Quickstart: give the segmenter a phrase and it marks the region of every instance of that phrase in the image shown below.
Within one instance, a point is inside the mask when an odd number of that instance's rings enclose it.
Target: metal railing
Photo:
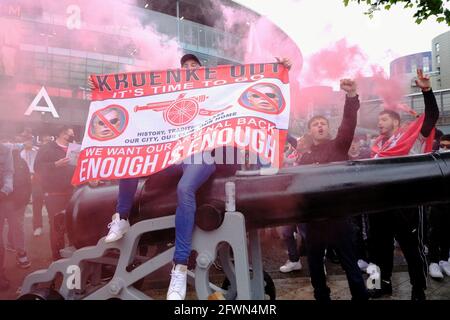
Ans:
[[[422,93],[417,93],[409,94],[404,96],[401,102],[419,114],[424,112],[425,105]],[[439,90],[434,91],[437,102],[441,116],[450,115],[450,87],[449,89]],[[365,113],[378,113],[382,110],[383,106],[383,101],[380,99],[375,99],[373,100],[366,100],[361,102],[361,110],[364,110]]]

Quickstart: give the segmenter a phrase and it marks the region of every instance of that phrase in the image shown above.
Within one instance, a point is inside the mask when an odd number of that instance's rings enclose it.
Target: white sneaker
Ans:
[[[291,272],[296,270],[300,270],[302,269],[302,265],[300,260],[299,260],[296,262],[292,262],[289,260],[288,259],[284,265],[279,268],[280,272],[285,273]]]
[[[35,228],[33,235],[37,237],[38,236],[42,235],[42,228],[40,227],[36,229]]]
[[[431,263],[429,267],[429,275],[433,278],[438,279],[440,279],[444,278],[443,274],[442,274],[440,266],[436,263]]]
[[[172,268],[171,275],[171,279],[167,294],[167,300],[184,300],[186,295],[187,277],[187,265],[177,264]]]
[[[129,230],[130,226],[129,222],[128,221],[124,219],[120,219],[120,215],[117,213],[112,216],[112,222],[108,224],[109,232],[105,239],[106,244],[107,243],[116,241],[123,237],[124,234]]]
[[[360,270],[365,272],[366,271],[369,264],[365,261],[361,259],[360,258],[357,262],[358,266]]]
[[[439,262],[439,266],[444,275],[450,276],[450,263],[447,261],[443,261],[443,260]]]

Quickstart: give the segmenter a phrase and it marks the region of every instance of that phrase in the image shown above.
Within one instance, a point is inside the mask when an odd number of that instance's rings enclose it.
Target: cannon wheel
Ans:
[[[264,289],[265,295],[269,297],[268,301],[269,300],[275,300],[276,298],[276,290],[275,285],[271,277],[267,272],[263,271],[264,283]],[[229,279],[226,277],[223,282],[221,288],[225,290],[228,290],[230,283]]]
[[[199,111],[198,102],[193,99],[183,99],[176,101],[168,107],[165,115],[167,121],[171,124],[175,126],[179,126],[184,125],[192,121],[197,115]]]
[[[38,288],[29,293],[20,296],[17,300],[64,300],[64,298],[55,290],[51,288]]]

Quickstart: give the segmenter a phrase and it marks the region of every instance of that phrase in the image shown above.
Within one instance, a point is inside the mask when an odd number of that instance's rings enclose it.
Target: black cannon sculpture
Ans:
[[[324,165],[309,165],[282,169],[275,173],[269,170],[226,172],[219,172],[200,190],[197,201],[198,207],[192,248],[198,252],[195,272],[190,273],[200,299],[206,299],[213,291],[221,291],[227,297],[242,299],[264,299],[264,283],[258,234],[256,229],[299,222],[304,222],[363,213],[373,213],[387,209],[450,202],[450,153],[434,153],[415,156],[341,162]],[[50,283],[59,271],[67,281],[70,275],[64,273],[70,264],[82,267],[81,288],[75,288],[62,284],[57,291],[65,299],[102,299],[106,298],[145,299],[150,298],[132,285],[136,282],[172,260],[173,247],[150,259],[138,256],[138,244],[174,241],[174,215],[176,204],[176,187],[180,173],[168,170],[141,180],[135,199],[132,216],[133,226],[123,239],[114,244],[105,244],[101,238],[107,234],[106,226],[114,212],[118,191],[117,183],[97,187],[83,186],[76,191],[66,212],[66,221],[69,238],[77,250],[68,258],[53,263],[48,270],[34,272],[25,279],[22,294],[31,294],[42,283]],[[209,269],[217,254],[220,258],[225,273],[231,284],[227,291],[209,282]],[[226,195],[225,184],[231,182],[235,185],[235,211],[230,212],[225,210]],[[105,263],[117,266],[114,276],[105,283],[101,281],[101,268]],[[120,255],[115,258],[107,255],[113,249],[120,249]],[[130,266],[140,259],[139,265],[130,271]],[[249,255],[252,268],[250,273]]]

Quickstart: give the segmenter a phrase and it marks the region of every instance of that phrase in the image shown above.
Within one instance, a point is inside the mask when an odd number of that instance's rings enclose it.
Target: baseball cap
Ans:
[[[191,54],[186,54],[181,58],[180,63],[180,64],[182,67],[184,63],[189,60],[193,60],[197,62],[200,66],[202,65],[200,61],[195,55]]]

